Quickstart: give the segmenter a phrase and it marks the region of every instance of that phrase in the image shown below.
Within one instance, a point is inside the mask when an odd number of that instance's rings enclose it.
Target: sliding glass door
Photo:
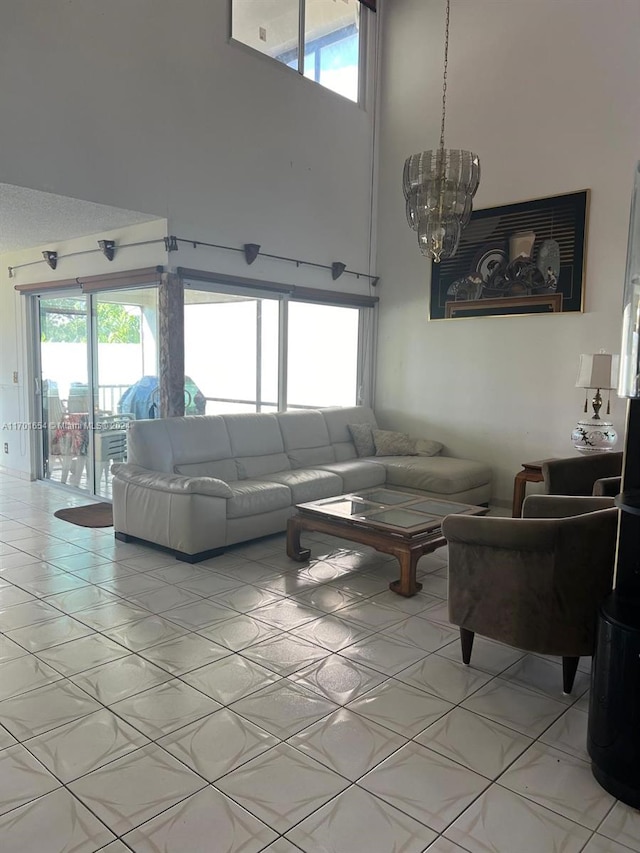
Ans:
[[[90,437],[89,423],[91,416],[89,389],[89,320],[87,298],[76,291],[38,299],[40,381],[42,474],[44,478],[91,492],[90,449]]]
[[[127,461],[127,430],[131,420],[140,417],[158,416],[157,288],[139,288],[100,292],[91,296],[93,381],[92,385],[93,421],[94,491],[97,496],[111,498],[111,463]]]
[[[374,309],[368,307],[325,303],[291,298],[287,293],[271,292],[251,287],[186,281],[185,288],[185,372],[206,400],[206,413],[259,412],[353,405],[364,400],[365,361],[370,348],[371,323],[365,321]]]
[[[38,405],[41,414],[40,477],[108,499],[111,497],[111,463],[127,459],[127,430],[130,420],[137,417],[149,417],[150,408],[157,402],[158,371],[157,366],[157,288],[149,287],[100,292],[90,295],[81,294],[78,290],[34,297],[37,304],[37,350],[35,362],[39,366]]]
[[[287,363],[287,409],[328,407],[333,406],[353,406],[358,402],[359,369],[360,309],[350,307],[291,301],[288,306]]]
[[[370,366],[373,307],[369,304],[342,304],[330,294],[321,301],[316,290],[312,298],[290,294],[285,287],[185,281],[185,413],[189,415],[243,412],[265,412],[349,405],[368,401],[365,378]],[[136,287],[117,287],[85,293],[78,289],[34,294],[37,322],[38,407],[42,424],[39,476],[109,500],[111,496],[111,464],[127,460],[127,431],[132,419],[159,417],[158,334],[158,288],[147,284]]]
[[[279,299],[227,293],[212,293],[186,289],[185,294],[185,372],[187,376],[186,391],[189,379],[206,399],[206,414],[278,411],[278,357],[280,309]]]

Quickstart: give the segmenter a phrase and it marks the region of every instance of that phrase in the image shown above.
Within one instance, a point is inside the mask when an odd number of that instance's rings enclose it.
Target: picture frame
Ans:
[[[468,225],[464,228],[457,252],[453,257],[432,265],[429,320],[578,312],[583,311],[587,228],[590,191],[586,190],[473,211]]]

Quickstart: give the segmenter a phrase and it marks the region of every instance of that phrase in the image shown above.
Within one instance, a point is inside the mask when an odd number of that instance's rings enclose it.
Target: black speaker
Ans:
[[[592,674],[587,745],[595,778],[608,792],[632,807],[640,808],[640,161],[635,170],[631,207],[624,293],[620,370],[618,395],[628,398],[621,492],[614,501],[620,510],[617,542],[615,588],[601,606]]]
[[[589,714],[588,751],[592,761],[592,771],[598,782],[612,795],[633,807],[640,808],[640,606],[635,602],[623,599],[614,593],[603,604],[600,611],[598,637],[592,677]]]

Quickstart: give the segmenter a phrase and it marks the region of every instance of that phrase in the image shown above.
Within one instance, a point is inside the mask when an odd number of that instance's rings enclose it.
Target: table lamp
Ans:
[[[576,387],[595,391],[592,401],[593,413],[592,417],[579,420],[571,435],[572,444],[581,453],[612,451],[617,441],[617,434],[611,421],[600,418],[602,402],[601,390],[609,391],[617,387],[618,381],[619,355],[602,352],[595,354],[581,354]],[[584,413],[588,412],[588,393],[585,398]],[[610,414],[610,404],[608,400],[606,414]]]

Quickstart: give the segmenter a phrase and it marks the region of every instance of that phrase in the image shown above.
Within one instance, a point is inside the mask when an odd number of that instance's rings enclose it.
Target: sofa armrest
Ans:
[[[614,506],[614,500],[609,497],[595,497],[544,495],[532,495],[527,497],[523,505],[522,518],[561,518],[581,515],[587,513],[610,508]]]
[[[233,493],[228,484],[222,480],[211,477],[190,477],[153,471],[128,463],[117,463],[111,466],[111,471],[118,479],[135,485],[153,490],[185,495],[192,494],[208,495],[228,499],[232,497]]]

